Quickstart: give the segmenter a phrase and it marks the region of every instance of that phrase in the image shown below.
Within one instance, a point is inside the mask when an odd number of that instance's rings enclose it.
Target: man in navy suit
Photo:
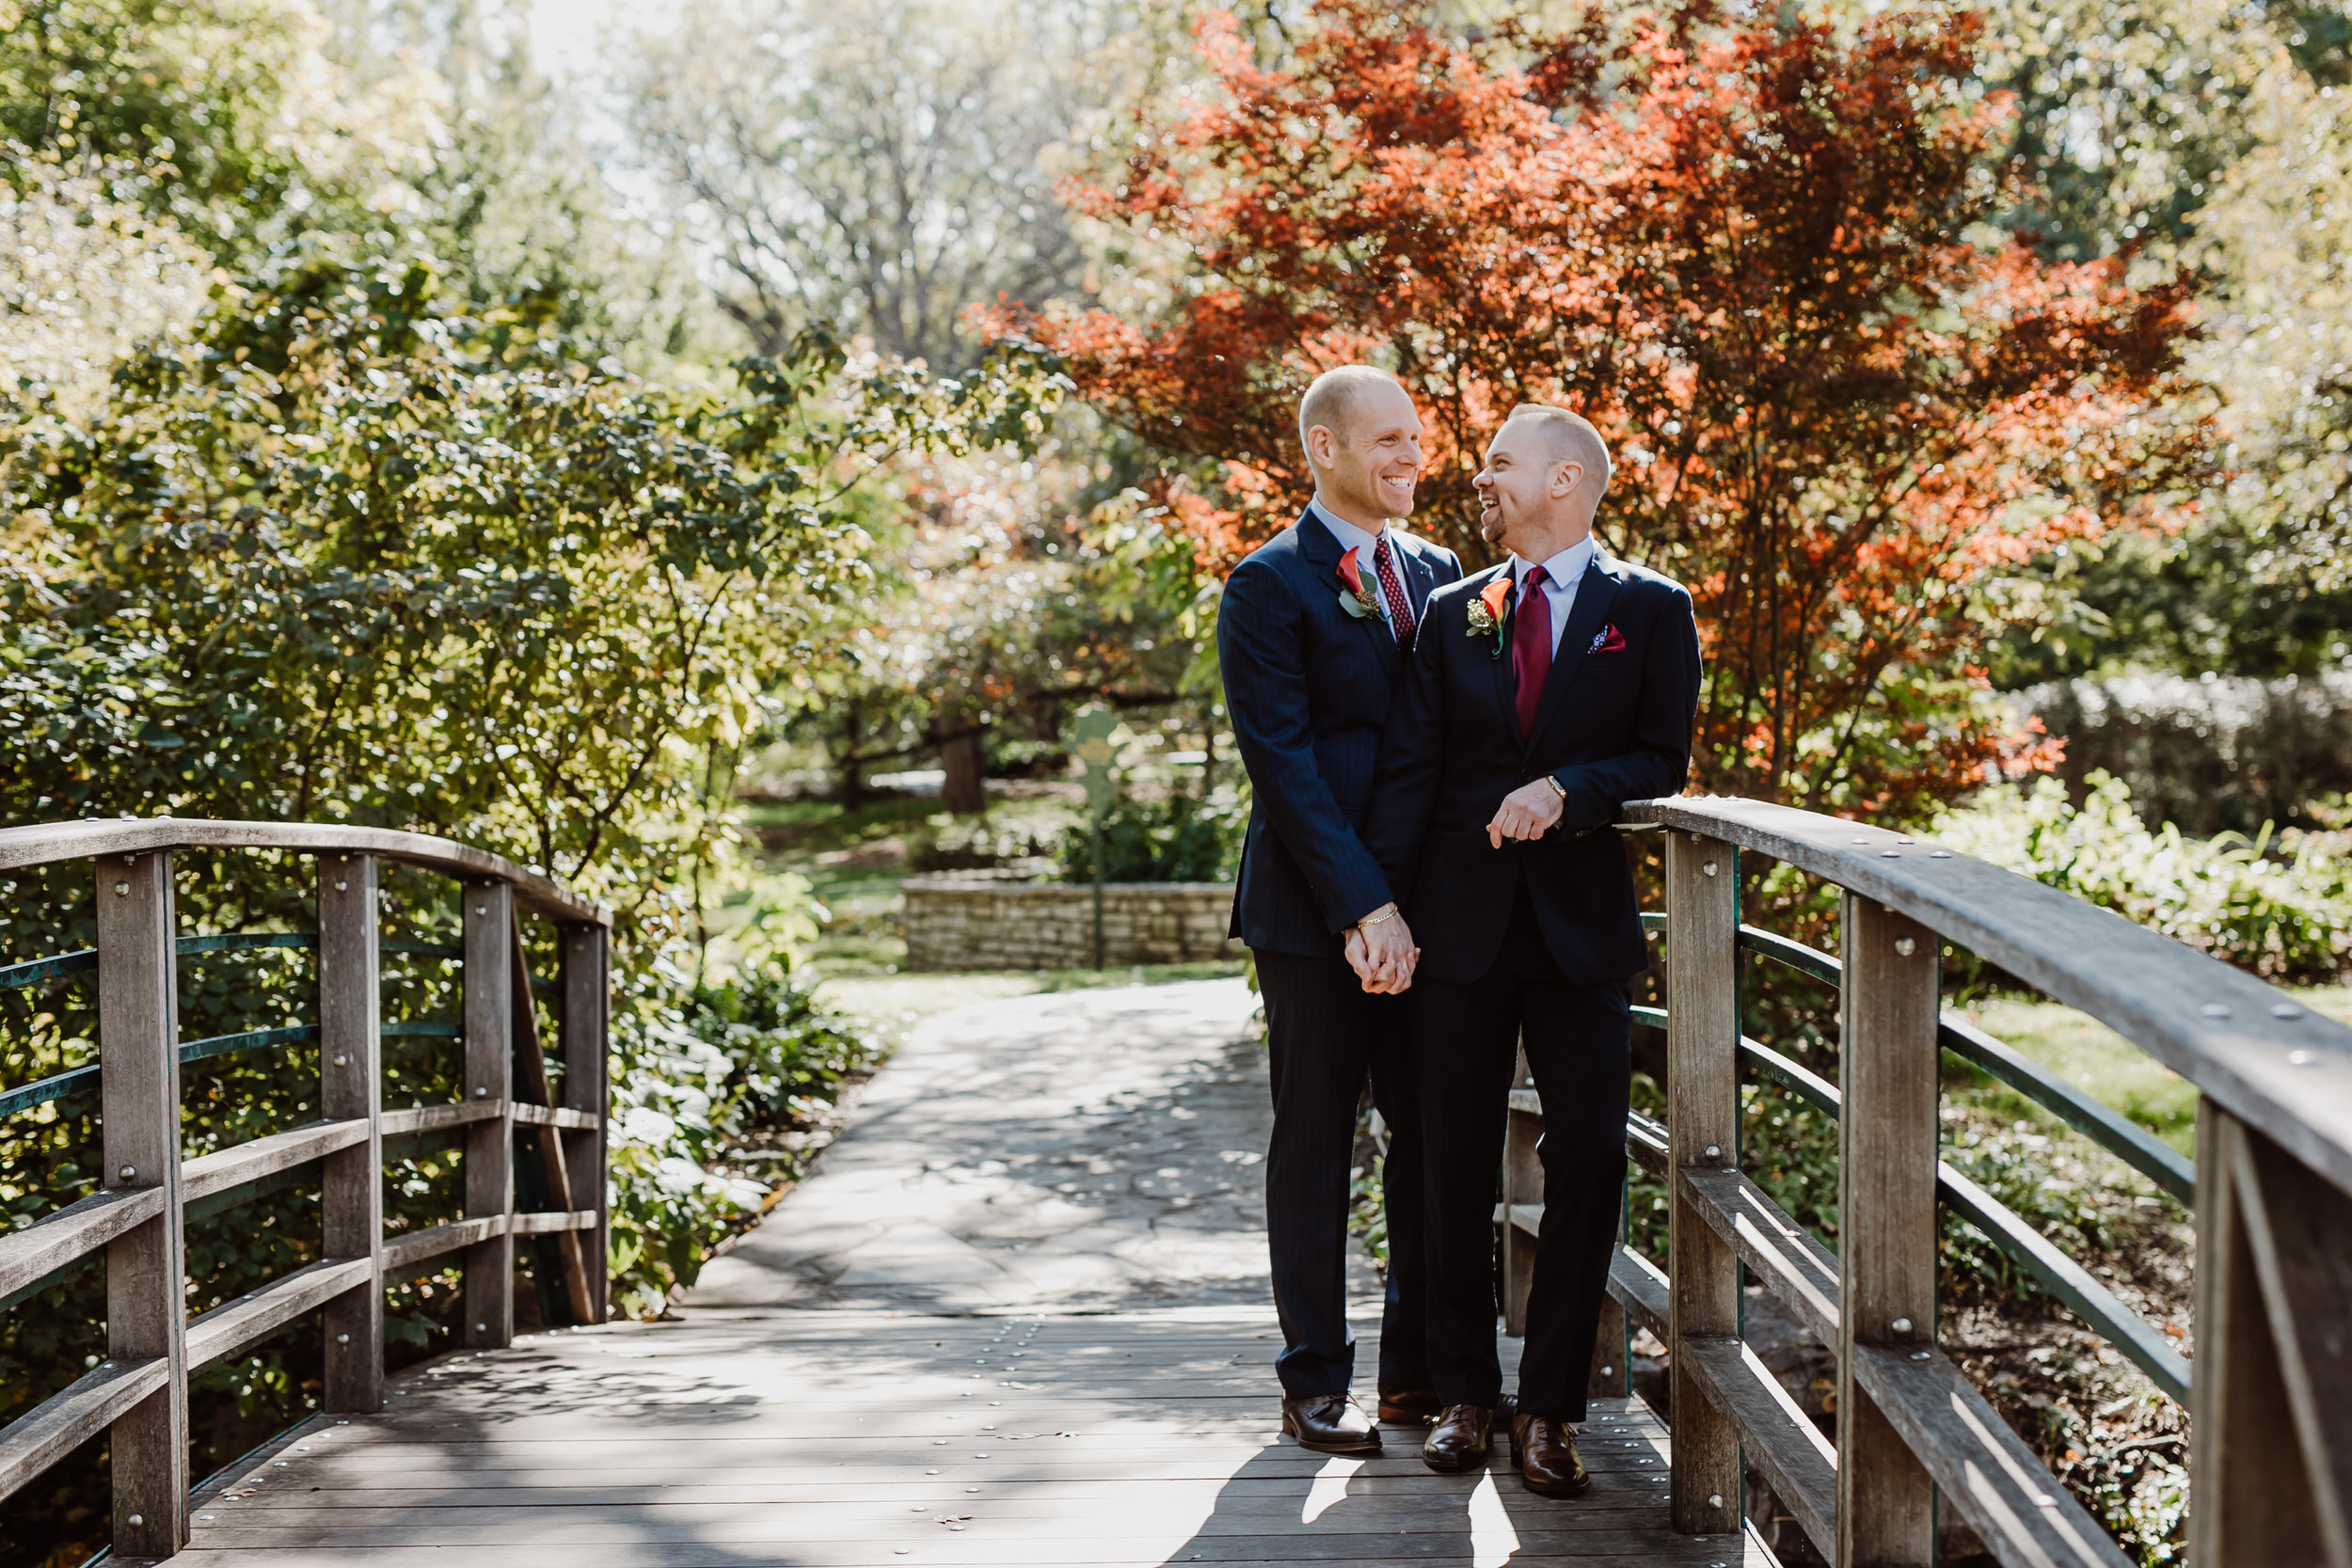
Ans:
[[[1383,1418],[1425,1419],[1437,1412],[1423,1348],[1419,1109],[1413,1100],[1402,988],[1411,961],[1410,939],[1379,866],[1359,838],[1391,694],[1432,591],[1461,577],[1454,555],[1389,527],[1412,512],[1423,428],[1409,397],[1392,375],[1361,365],[1326,372],[1304,395],[1298,422],[1315,483],[1315,499],[1296,524],[1243,560],[1225,583],[1216,632],[1229,713],[1253,796],[1231,930],[1252,949],[1267,1019],[1275,1119],[1266,1167],[1272,1282],[1285,1346],[1277,1360],[1286,1428],[1303,1446],[1339,1453],[1378,1449],[1378,1429],[1353,1402],[1354,1338],[1345,1316],[1346,1221],[1356,1115],[1367,1078],[1391,1138],[1384,1168],[1391,1253],[1378,1374]]]
[[[1691,596],[1671,579],[1610,558],[1591,533],[1612,465],[1591,424],[1566,410],[1520,404],[1495,436],[1479,477],[1482,537],[1511,551],[1508,561],[1434,594],[1389,721],[1364,837],[1423,943],[1410,985],[1413,1047],[1423,1115],[1429,1363],[1442,1411],[1422,1447],[1425,1463],[1443,1472],[1483,1465],[1501,1396],[1490,1214],[1517,1050],[1522,1043],[1545,1109],[1545,1199],[1511,1440],[1524,1485],[1544,1495],[1573,1496],[1590,1484],[1569,1430],[1585,1417],[1585,1391],[1620,1209],[1629,1073],[1629,979],[1647,963],[1627,853],[1611,825],[1624,801],[1677,794],[1684,785],[1701,670]]]

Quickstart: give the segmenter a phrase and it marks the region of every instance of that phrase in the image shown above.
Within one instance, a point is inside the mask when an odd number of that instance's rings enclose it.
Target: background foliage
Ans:
[[[799,1137],[873,1052],[794,985],[820,911],[757,853],[817,794],[862,836],[838,849],[843,885],[920,861],[1091,873],[1061,777],[1065,716],[1107,703],[1153,760],[1109,826],[1115,876],[1222,876],[1241,813],[1211,650],[1221,568],[1295,513],[1289,400],[1318,365],[1365,356],[1406,375],[1438,432],[1420,527],[1466,545],[1473,456],[1511,401],[1565,397],[1603,420],[1623,461],[1602,525],[1613,548],[1689,579],[1707,617],[1708,784],[1923,826],[2274,977],[2340,977],[2352,746],[2335,693],[2352,647],[2344,278],[2350,23],[2335,0],[1900,0],[1779,6],[1111,0],[943,8],[925,0],[696,0],[626,27],[586,74],[549,80],[527,14],[498,0],[0,0],[0,823],[121,811],[375,821],[459,835],[569,879],[618,911],[616,1282],[626,1309],[652,1314],[801,1160]],[[2041,1440],[2136,1552],[2159,1561],[2179,1518],[2178,1469],[2082,1387],[2048,1393]],[[2085,1250],[2139,1247],[2152,1232],[2073,1209],[2111,1182],[1991,1115],[1947,1130]],[[313,1064],[298,1050],[216,1057],[189,1080],[192,1147],[301,1117]],[[191,931],[302,931],[304,867],[267,857],[188,857],[179,892]],[[80,1278],[0,1312],[0,1420],[90,1354],[92,1297]],[[280,949],[190,958],[188,1027],[222,1031],[305,1016],[308,957]],[[316,1222],[292,1188],[205,1217],[192,1235],[201,1294],[310,1257]],[[299,1334],[205,1384],[202,1452],[231,1454],[311,1398]],[[87,1107],[8,1126],[0,1194],[14,1225],[84,1188]],[[87,1055],[87,1000],[72,986],[0,995],[0,1066],[10,1085]],[[1758,1165],[1794,1212],[1835,1217],[1805,1116],[1763,1094],[1747,1106]],[[86,941],[87,889],[18,878],[0,960]],[[420,952],[388,973],[388,1018],[430,1028],[453,1016],[449,963]],[[94,1545],[95,1452],[42,1501],[55,1556]],[[454,1157],[421,1146],[400,1155],[400,1224],[447,1213]],[[389,934],[443,944],[453,914],[428,879],[397,879]],[[1756,918],[1800,935],[1827,928],[1820,893],[1786,877],[1756,884]],[[449,1280],[420,1277],[394,1294],[404,1355],[437,1343]],[[416,1034],[389,1041],[402,1094],[447,1098],[446,1044]],[[1834,1023],[1786,1000],[1750,1026],[1832,1066]],[[882,961],[887,900],[849,916]],[[873,781],[937,767],[935,802]]]
[[[1191,520],[1203,557],[1224,563],[1286,522],[1305,497],[1292,420],[1296,395],[1323,365],[1368,357],[1392,365],[1429,411],[1436,439],[1420,516],[1475,562],[1488,555],[1468,528],[1470,480],[1486,435],[1516,401],[1568,402],[1597,420],[1621,464],[1601,524],[1615,549],[1691,583],[1710,665],[1697,749],[1709,785],[1836,809],[1907,812],[1976,783],[2015,745],[1979,702],[1967,586],[1989,566],[2083,535],[2166,519],[2199,479],[2206,436],[2178,356],[2188,324],[2185,279],[2130,283],[2121,261],[2062,265],[1979,233],[2022,194],[1993,154],[2010,117],[1975,76],[1975,21],[1897,12],[1852,28],[1731,21],[1702,3],[1471,48],[1378,8],[1329,0],[1293,59],[1266,67],[1230,21],[1204,22],[1201,51],[1213,76],[1137,113],[1126,155],[1066,187],[1079,210],[1183,247],[1181,292],[1147,325],[1108,310],[988,313],[992,331],[1032,337],[1065,353],[1082,388],[1164,447],[1226,465]]]

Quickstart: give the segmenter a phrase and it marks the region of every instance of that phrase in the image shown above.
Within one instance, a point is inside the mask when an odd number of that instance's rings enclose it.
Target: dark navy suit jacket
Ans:
[[[1422,948],[1420,971],[1438,980],[1468,985],[1482,979],[1499,954],[1522,881],[1551,955],[1573,984],[1629,978],[1647,962],[1628,857],[1611,824],[1624,802],[1677,794],[1684,787],[1700,681],[1700,653],[1690,594],[1668,578],[1611,559],[1597,547],[1574,597],[1529,736],[1520,734],[1507,640],[1498,657],[1495,633],[1470,633],[1469,609],[1505,564],[1473,576],[1434,595],[1387,725],[1365,836]],[[1565,790],[1562,818],[1539,839],[1490,845],[1485,829],[1506,795],[1547,772]]]
[[[1252,788],[1252,803],[1230,932],[1254,949],[1311,956],[1338,956],[1344,928],[1391,898],[1387,880],[1359,836],[1391,698],[1407,654],[1380,619],[1353,617],[1341,607],[1343,546],[1311,509],[1298,524],[1252,552],[1228,576],[1219,609],[1217,641],[1229,716]],[[1460,579],[1461,567],[1451,550],[1392,532],[1392,548],[1418,620],[1436,588]]]

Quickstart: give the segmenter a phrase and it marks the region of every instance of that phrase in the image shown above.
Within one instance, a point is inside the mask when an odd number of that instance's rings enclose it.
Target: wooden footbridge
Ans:
[[[87,1267],[104,1269],[104,1350],[54,1368],[0,1429],[0,1550],[45,1560],[17,1525],[44,1474],[96,1441],[107,1448],[114,1561],[637,1564],[1518,1563],[1926,1565],[1958,1538],[2010,1568],[2119,1568],[2128,1560],[1935,1343],[1938,1207],[1956,1209],[2194,1416],[2191,1556],[2200,1568],[2352,1567],[2352,1037],[2260,981],[2041,885],[1895,832],[1751,802],[1687,799],[1630,808],[1627,827],[1664,838],[1665,1046],[1668,1116],[1629,1125],[1628,1155],[1671,1192],[1670,1264],[1622,1255],[1585,1448],[1598,1484],[1575,1503],[1532,1497],[1509,1475],[1431,1476],[1405,1433],[1366,1462],[1304,1453],[1278,1435],[1249,1142],[1263,1103],[1232,990],[1095,992],[930,1029],[902,1051],[818,1173],[711,1272],[679,1323],[603,1322],[606,920],[597,908],[495,857],[416,835],[303,825],[103,821],[0,832],[0,875],[75,879],[87,950],[9,948],[0,991],[81,987],[96,1015],[96,1060],[0,1089],[0,1115],[94,1127],[82,1190],[0,1232],[0,1304],[21,1316]],[[1948,1050],[1995,1075],[2196,1208],[2195,1367],[2077,1262],[1938,1157],[1938,1059]],[[1938,1007],[1946,943],[2111,1025],[2201,1090],[2196,1164]],[[190,1382],[302,1323],[317,1323],[318,1413],[210,1478],[188,1473]],[[1740,1088],[1760,1074],[1838,1118],[1840,1248],[1832,1255],[1740,1173]],[[315,1116],[188,1158],[182,1146],[181,1067],[224,1054],[315,1051]],[[312,1021],[190,1040],[179,1024],[179,961],[242,943],[315,952]],[[309,1183],[321,1228],[302,1266],[192,1313],[191,1218]],[[250,851],[262,873],[310,860],[309,928],[184,934],[174,915],[174,856]],[[1840,1023],[1836,1083],[1740,1031],[1742,957],[1762,956],[1836,993]],[[1836,1437],[1804,1417],[1740,1340],[1742,1275],[1770,1290],[1836,1356]],[[1844,890],[1836,957],[1741,923],[1740,853],[1786,863]],[[462,1265],[461,1348],[384,1377],[386,1285]],[[1502,1312],[1516,1321],[1542,1193],[1532,1152],[1542,1106],[1518,1093],[1502,1184]],[[442,878],[457,942],[387,944],[381,873],[399,866]],[[463,1000],[454,1024],[386,1018],[383,952],[453,965]],[[445,1215],[387,1214],[385,1168],[428,1147],[463,1153]],[[458,1062],[431,1104],[385,1067],[385,1038],[438,1028]],[[1629,1396],[1625,1335],[1642,1327],[1669,1350],[1666,1412]],[[518,1265],[546,1326],[516,1333]]]

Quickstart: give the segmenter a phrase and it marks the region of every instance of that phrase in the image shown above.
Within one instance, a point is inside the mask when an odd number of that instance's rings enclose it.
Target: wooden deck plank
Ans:
[[[496,1560],[504,1568],[996,1568],[1002,1563],[1039,1563],[1043,1560],[967,1544],[970,1535],[947,1535],[939,1543],[907,1552],[858,1543],[792,1543],[752,1558],[736,1547],[707,1547],[697,1543],[632,1543],[564,1547],[545,1553],[501,1546]],[[232,1547],[199,1558],[210,1568],[448,1568],[453,1560],[444,1547]],[[1298,1561],[1345,1561],[1352,1568],[1428,1568],[1428,1564],[1467,1561],[1460,1544],[1408,1557],[1383,1552],[1383,1557],[1234,1557],[1229,1552],[1186,1552],[1179,1557],[1133,1550],[1132,1543],[1111,1543],[1104,1557],[1057,1557],[1053,1568],[1160,1568],[1160,1563],[1219,1563],[1227,1568],[1275,1568]],[[1763,1557],[1752,1546],[1741,1560],[1724,1543],[1692,1543],[1672,1552],[1654,1550],[1573,1559],[1584,1568],[1734,1568],[1738,1562],[1762,1568]],[[1512,1567],[1543,1560],[1515,1551]]]
[[[1026,1322],[1025,1349],[1057,1367],[1038,1389],[977,1391],[905,1373],[951,1331],[924,1318],[879,1319],[847,1338],[792,1323],[621,1326],[542,1337],[504,1352],[459,1354],[398,1379],[405,1405],[374,1417],[321,1418],[200,1499],[189,1560],[205,1568],[405,1562],[429,1550],[439,1564],[750,1563],[1033,1565],[1502,1560],[1503,1530],[1512,1564],[1638,1562],[1648,1568],[1762,1562],[1748,1547],[1676,1537],[1665,1527],[1666,1433],[1638,1402],[1598,1405],[1582,1444],[1597,1484],[1587,1498],[1564,1502],[1525,1494],[1499,1454],[1490,1475],[1435,1476],[1417,1461],[1418,1432],[1391,1427],[1387,1452],[1355,1463],[1304,1450],[1279,1435],[1270,1363],[1276,1346],[1258,1322],[1191,1325],[1124,1314]]]
[[[1358,1462],[1303,1450],[1279,1433],[1278,1336],[1263,1274],[1264,1237],[1241,1154],[1264,1148],[1263,1056],[1232,1032],[1247,1005],[1230,987],[1149,1039],[1152,995],[1136,991],[1022,999],[1036,1008],[932,1020],[877,1082],[867,1111],[750,1243],[705,1275],[726,1284],[715,1311],[689,1297],[684,1321],[548,1332],[495,1351],[457,1353],[389,1378],[382,1413],[319,1418],[199,1494],[189,1568],[852,1568],[919,1563],[959,1568],[1158,1568],[1163,1564],[1585,1565],[1594,1568],[1760,1568],[1764,1557],[1735,1539],[1682,1539],[1666,1528],[1666,1433],[1638,1402],[1597,1404],[1583,1446],[1595,1489],[1581,1500],[1544,1499],[1521,1489],[1500,1451],[1487,1472],[1439,1477],[1418,1462],[1419,1429],[1391,1428],[1388,1451]],[[1357,1307],[1359,1390],[1377,1362],[1376,1301]],[[1077,1196],[1063,1190],[1097,1164],[1122,1167]]]
[[[898,1510],[907,1497],[930,1497],[948,1503],[970,1495],[961,1481],[928,1488],[901,1480],[886,1482],[830,1484],[809,1481],[566,1487],[548,1484],[480,1488],[460,1502],[439,1488],[373,1488],[358,1497],[333,1486],[275,1499],[250,1498],[246,1504],[247,1524],[264,1516],[273,1528],[331,1513],[340,1521],[367,1510],[406,1510],[451,1506],[530,1510],[552,1507],[590,1512],[623,1508],[881,1504]],[[1296,1522],[1302,1512],[1299,1488],[1287,1478],[1204,1476],[1175,1478],[1120,1476],[1122,1513],[1141,1516],[1191,1506],[1192,1494],[1205,1481],[1222,1489],[1224,1513],[1283,1515]],[[1476,1481],[1437,1476],[1428,1487],[1411,1485],[1411,1478],[1391,1478],[1386,1485],[1358,1477],[1346,1488],[1349,1499],[1380,1498],[1401,1518],[1415,1518],[1423,1506],[1452,1517],[1461,1513],[1461,1499],[1476,1489]],[[1094,1497],[1101,1479],[997,1481],[983,1489],[997,1513],[1009,1517],[1052,1517],[1069,1501]],[[1617,1510],[1647,1508],[1656,1495],[1645,1489],[1597,1487],[1577,1508],[1579,1522]]]

